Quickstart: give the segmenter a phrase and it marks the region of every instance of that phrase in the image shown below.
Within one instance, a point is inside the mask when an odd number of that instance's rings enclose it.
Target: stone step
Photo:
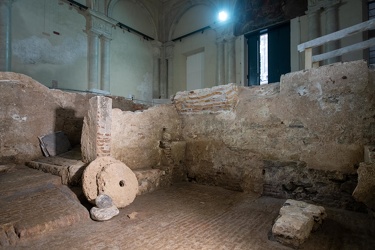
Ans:
[[[0,246],[12,246],[17,245],[17,242],[33,237],[46,232],[72,225],[76,223],[90,220],[89,213],[87,209],[82,205],[76,196],[67,186],[61,185],[61,181],[59,177],[31,169],[24,166],[16,166],[0,173],[0,188],[1,192],[0,201]]]
[[[59,156],[55,156],[53,157],[48,157],[42,158],[32,161],[26,163],[26,165],[30,167],[44,172],[53,174],[61,177],[61,183],[65,185],[80,185],[81,181],[81,178],[83,171],[87,164],[86,164],[80,160],[70,159]]]
[[[87,164],[86,164],[79,160],[66,158],[66,156],[58,156],[41,158],[33,161],[27,162],[26,165],[34,169],[40,170],[44,172],[53,174],[61,177],[61,183],[65,185],[76,186],[81,186],[81,178],[84,170]],[[167,183],[163,183],[163,178],[161,178],[165,175],[165,171],[158,169],[146,168],[148,169],[139,169],[133,170],[137,178],[139,184],[139,188],[138,195],[144,194],[155,190],[159,187]],[[166,179],[164,182],[168,182]]]

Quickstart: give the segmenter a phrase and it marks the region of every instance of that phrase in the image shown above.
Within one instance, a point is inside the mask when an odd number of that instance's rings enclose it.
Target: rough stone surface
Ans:
[[[97,196],[95,200],[96,207],[101,208],[109,208],[113,206],[113,202],[111,197],[105,194],[101,194]]]
[[[111,156],[111,128],[112,114],[111,116],[112,108],[112,99],[102,96],[94,96],[89,101],[89,110],[87,115],[85,116],[83,126],[81,142],[82,158],[83,162],[90,163],[98,157],[107,156]]]
[[[312,205],[305,202],[288,199],[283,205],[279,212],[280,216],[279,217],[274,224],[272,228],[272,234],[275,239],[283,244],[292,246],[297,247],[306,241],[310,234],[313,230],[317,230],[327,216],[323,207],[319,206]]]
[[[360,163],[360,165],[357,171],[358,173],[358,184],[353,193],[353,196],[357,201],[362,202],[369,208],[374,212],[375,212],[375,163]]]
[[[141,112],[124,112],[118,109],[112,109],[112,129],[111,152],[111,156],[123,162],[132,169],[153,168],[157,168],[160,166],[162,155],[161,143],[163,134],[166,130],[169,133],[170,141],[177,141],[181,140],[181,121],[175,108],[171,105],[160,105]]]
[[[132,170],[123,163],[111,157],[107,156],[105,157],[99,157],[88,165],[84,171],[82,179],[83,185],[83,191],[86,197],[91,203],[95,203],[95,200],[98,195],[103,193],[109,195],[112,199],[115,206],[121,208],[130,204],[135,198],[138,191],[138,182],[136,177]]]
[[[268,161],[264,161],[264,176],[263,194],[274,197],[291,199],[306,200],[311,200],[312,202],[332,207],[338,207],[352,210],[365,212],[366,208],[352,197],[352,193],[357,185],[357,174],[348,174],[337,171],[329,171],[313,169],[309,169],[304,162],[293,161],[285,162],[266,160]]]
[[[173,103],[176,107],[179,113],[184,113],[189,114],[199,112],[221,112],[229,110],[233,110],[237,104],[238,100],[238,87],[234,84],[229,84],[227,85],[215,86],[215,87],[190,91],[178,92],[173,99]]]
[[[0,72],[0,162],[25,162],[42,156],[42,152],[40,148],[38,137],[47,134],[57,131],[63,131],[67,136],[73,146],[79,144],[81,134],[83,119],[87,111],[89,95],[65,92],[58,90],[51,90],[25,75],[8,72]]]
[[[317,230],[327,216],[326,212],[324,207],[311,204],[301,201],[294,200],[290,199],[288,199],[280,210],[280,215],[288,215],[299,214],[303,214],[313,219],[314,224],[313,226],[313,230]]]
[[[112,206],[108,208],[104,208],[92,207],[90,211],[91,218],[94,220],[101,221],[105,221],[109,220],[120,213],[117,207],[116,206]]]
[[[375,146],[365,146],[364,149],[364,162],[369,163],[375,163]]]
[[[166,186],[167,185],[171,183],[166,183],[163,185],[162,180],[162,176],[164,176],[165,172],[161,170],[157,169],[144,169],[142,170],[135,170],[134,173],[135,174],[138,181],[138,191],[137,195],[141,195],[155,190],[161,186]]]
[[[273,237],[279,242],[283,244],[292,246],[297,247],[306,241],[310,234],[313,228],[314,222],[312,218],[303,214],[286,214],[279,217],[276,221],[272,228]]]
[[[63,131],[67,136],[72,146],[80,144],[83,123],[83,119],[87,112],[89,104],[89,99],[95,95],[91,94],[66,92],[58,90],[50,89],[27,76],[20,74],[9,72],[0,72],[0,163],[12,163],[16,162],[23,163],[37,158],[42,157],[38,137],[58,131]],[[110,96],[114,100],[114,107],[132,111],[136,110],[143,109],[144,105],[136,104],[122,97]]]
[[[247,88],[238,86],[238,103],[233,110],[225,110],[221,112],[205,110],[197,111],[192,114],[180,112],[182,120],[182,141],[186,141],[185,161],[189,180],[241,190],[263,192],[267,161],[288,162],[300,162],[305,165],[306,172],[318,170],[328,174],[314,174],[315,189],[321,182],[330,182],[326,190],[323,185],[319,189],[333,201],[345,191],[349,194],[342,198],[354,200],[349,197],[355,185],[351,175],[355,175],[358,164],[363,161],[363,146],[375,141],[374,133],[375,123],[375,83],[365,61],[356,61],[347,63],[340,63],[304,71],[290,73],[281,77],[280,83]],[[188,100],[198,104],[204,102],[204,95],[199,97],[199,90],[194,90],[198,99]],[[335,172],[343,176],[343,180],[330,179],[326,177]],[[340,200],[336,206],[344,205],[348,203]],[[301,189],[309,196],[307,187]],[[175,102],[179,102],[180,95],[176,95]],[[281,184],[277,192],[284,192]],[[342,190],[337,194],[337,186]],[[185,101],[186,93],[180,102]],[[283,181],[275,179],[276,184]]]
[[[82,174],[87,164],[81,161],[80,147],[77,147],[72,150],[58,156],[50,157],[44,157],[27,162],[26,165],[32,168],[40,170],[44,172],[53,174],[61,177],[62,184],[73,186],[77,186],[82,184],[81,180]]]

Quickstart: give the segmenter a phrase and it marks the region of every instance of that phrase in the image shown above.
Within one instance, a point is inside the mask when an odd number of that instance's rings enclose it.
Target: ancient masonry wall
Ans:
[[[81,135],[83,123],[83,119],[89,108],[89,99],[94,96],[93,94],[79,93],[71,93],[48,88],[29,77],[24,75],[10,72],[0,72],[0,164],[7,163],[23,163],[43,156],[40,147],[38,137],[58,131],[63,131],[67,136],[72,146],[79,145],[81,141]],[[144,106],[135,104],[131,101],[127,100],[123,97],[109,96],[113,101],[113,106],[122,110],[135,110],[144,109]]]
[[[89,163],[93,161],[98,157],[106,156],[110,156],[111,152],[111,125],[112,121],[111,117],[112,107],[112,99],[105,97],[101,96],[92,97],[89,101],[89,107],[87,116],[85,116],[83,126],[81,142],[82,158],[83,162]]]
[[[207,97],[211,95],[208,89],[175,94],[174,103],[182,119],[182,137],[186,144],[185,160],[189,179],[201,183],[216,185],[238,190],[252,191],[278,197],[311,200],[321,204],[360,210],[351,195],[357,183],[356,169],[363,160],[363,147],[375,143],[375,86],[372,75],[364,61],[340,63],[306,71],[295,72],[282,76],[280,83],[247,88],[228,85],[211,89],[213,96],[218,96],[228,104],[221,110],[212,105]],[[228,95],[237,97],[229,99]]]

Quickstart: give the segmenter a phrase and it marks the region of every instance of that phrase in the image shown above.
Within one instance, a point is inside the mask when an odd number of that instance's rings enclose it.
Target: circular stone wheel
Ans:
[[[82,178],[83,187],[83,191],[88,201],[94,204],[96,197],[100,194],[105,194],[111,197],[115,206],[119,208],[125,207],[133,202],[138,191],[138,181],[133,171],[122,162],[108,156],[105,157],[99,157],[89,164],[84,171]]]

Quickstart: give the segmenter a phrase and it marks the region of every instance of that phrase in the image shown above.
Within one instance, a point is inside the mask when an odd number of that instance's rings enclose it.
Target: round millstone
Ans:
[[[84,171],[82,179],[83,191],[88,201],[94,204],[98,195],[105,194],[111,197],[115,206],[121,208],[126,206],[133,202],[138,191],[138,182],[136,177],[132,170],[123,163],[109,156],[104,157],[99,157],[89,164]]]

